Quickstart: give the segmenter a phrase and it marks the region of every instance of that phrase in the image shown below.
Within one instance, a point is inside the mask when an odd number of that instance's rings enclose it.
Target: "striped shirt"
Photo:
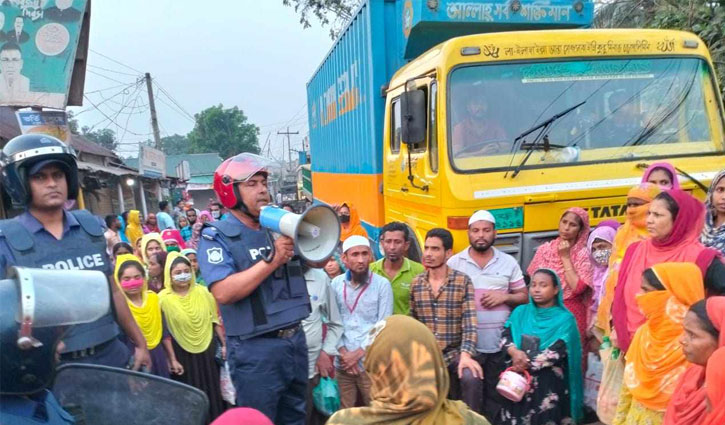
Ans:
[[[427,271],[414,278],[411,284],[410,297],[410,315],[426,325],[434,334],[443,353],[445,361],[449,365],[457,360],[460,352],[466,352],[474,356],[477,338],[476,325],[476,313],[473,284],[471,280],[467,275],[447,267],[447,280],[434,294]]]

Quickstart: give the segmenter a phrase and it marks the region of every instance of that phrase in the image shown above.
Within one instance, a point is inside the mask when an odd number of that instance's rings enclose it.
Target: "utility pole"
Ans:
[[[288,166],[291,170],[292,161],[292,157],[291,152],[292,152],[291,147],[291,142],[290,135],[295,135],[299,134],[299,131],[294,132],[290,132],[289,129],[289,125],[286,132],[280,132],[278,131],[277,135],[285,135],[287,136],[288,148],[288,157],[289,159]]]
[[[159,150],[163,149],[160,133],[157,116],[154,99],[153,93],[152,82],[150,73],[145,73],[145,79],[147,87],[151,117],[151,121],[155,143],[155,148]]]

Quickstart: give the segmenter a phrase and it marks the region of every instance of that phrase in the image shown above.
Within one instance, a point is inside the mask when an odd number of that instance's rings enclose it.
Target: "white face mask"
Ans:
[[[192,280],[192,274],[190,273],[181,273],[173,276],[173,280],[178,283],[186,283]]]
[[[592,256],[596,262],[600,265],[604,266],[608,265],[609,261],[609,259],[612,253],[612,249],[605,249],[601,250],[593,251]]]
[[[218,219],[220,216],[220,212],[218,211],[212,211],[211,214],[214,219]]]

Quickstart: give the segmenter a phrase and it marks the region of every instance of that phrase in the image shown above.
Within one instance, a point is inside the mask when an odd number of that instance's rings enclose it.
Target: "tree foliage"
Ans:
[[[189,139],[185,135],[174,134],[174,135],[163,137],[161,138],[162,144],[162,149],[165,154],[170,155],[182,154],[186,154],[191,152],[191,145]]]
[[[311,19],[316,18],[322,26],[330,25],[330,37],[335,39],[348,21],[352,18],[352,14],[356,7],[360,4],[360,0],[282,0],[283,4],[294,8],[295,12],[300,15],[300,22],[304,28],[308,28],[312,26]]]
[[[612,0],[599,8],[595,20],[595,26],[601,28],[652,28],[685,30],[697,34],[709,48],[719,79],[720,89],[725,91],[725,0]]]
[[[112,129],[108,128],[97,130],[93,130],[85,125],[81,130],[81,134],[87,139],[96,143],[110,150],[114,151],[118,146],[118,141],[115,133]]]
[[[259,153],[259,127],[249,122],[245,114],[238,107],[224,108],[221,104],[206,109],[195,115],[196,123],[193,130],[187,135],[191,148],[190,153],[218,152],[222,158],[226,158],[244,152]]]

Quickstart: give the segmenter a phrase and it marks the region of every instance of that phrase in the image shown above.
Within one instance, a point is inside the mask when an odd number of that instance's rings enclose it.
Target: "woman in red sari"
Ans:
[[[627,250],[619,272],[612,312],[616,338],[612,338],[612,342],[624,352],[628,349],[633,335],[646,319],[637,305],[636,298],[641,291],[641,276],[645,270],[657,264],[667,262],[692,262],[699,266],[704,275],[707,268],[712,262],[716,252],[703,246],[698,240],[704,226],[705,207],[701,202],[682,190],[675,189],[660,193],[650,205],[647,221],[647,230],[652,238],[632,244]]]
[[[562,216],[559,223],[559,237],[539,247],[527,270],[529,275],[541,268],[547,268],[555,271],[562,283],[564,302],[565,307],[574,315],[582,341],[586,341],[589,308],[592,291],[592,282],[593,270],[587,245],[590,227],[588,213],[581,208],[570,208]]]

